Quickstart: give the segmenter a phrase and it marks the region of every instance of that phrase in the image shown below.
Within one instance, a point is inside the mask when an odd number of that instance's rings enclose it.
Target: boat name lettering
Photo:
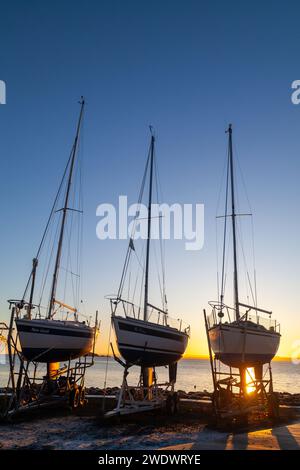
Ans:
[[[32,328],[31,331],[34,332],[48,334],[50,332],[49,329],[39,328]]]

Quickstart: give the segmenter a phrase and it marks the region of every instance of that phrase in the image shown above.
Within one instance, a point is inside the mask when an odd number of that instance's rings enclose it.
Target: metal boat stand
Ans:
[[[176,382],[177,367],[177,363],[173,365],[175,367],[169,367],[169,382],[162,383],[158,383],[155,368],[149,368],[150,378],[148,387],[144,387],[142,373],[141,374],[139,382],[137,386],[129,386],[127,379],[129,373],[129,369],[133,366],[139,366],[136,364],[124,362],[118,357],[115,354],[112,344],[111,345],[114,359],[124,368],[123,377],[121,388],[117,397],[117,403],[114,409],[105,413],[103,417],[107,419],[116,417],[160,409],[165,409],[168,414],[172,415],[177,412],[179,405],[178,393],[173,390]]]
[[[11,316],[9,326],[6,328],[7,332],[7,340],[6,338],[9,364],[9,377],[6,391],[1,398],[0,418],[3,420],[10,420],[16,415],[26,411],[47,407],[63,405],[73,409],[80,407],[85,405],[87,401],[85,397],[85,376],[86,370],[94,364],[96,334],[98,329],[98,325],[97,312],[96,315],[95,332],[93,342],[93,348],[91,354],[83,356],[60,367],[58,363],[40,363],[38,359],[29,361],[24,357],[20,348],[20,344],[17,330],[13,327],[20,307],[18,301],[10,301]]]
[[[217,427],[223,428],[225,426],[240,426],[247,425],[250,421],[257,422],[267,419],[275,419],[279,417],[279,403],[276,395],[273,389],[273,381],[271,363],[265,364],[265,371],[262,364],[250,368],[242,364],[237,368],[230,367],[222,363],[213,353],[208,332],[208,323],[205,309],[204,312],[205,326],[207,337],[211,370],[214,390],[212,400],[213,410]]]

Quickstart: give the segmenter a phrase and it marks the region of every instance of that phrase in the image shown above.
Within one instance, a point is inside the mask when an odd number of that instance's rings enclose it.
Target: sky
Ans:
[[[0,79],[6,82],[7,103],[0,106],[0,206],[1,212],[0,253],[0,319],[7,320],[9,316],[6,299],[21,296],[73,140],[80,96],[84,95],[87,102],[83,132],[84,172],[84,299],[90,312],[99,309],[102,328],[99,351],[103,353],[107,350],[110,310],[105,296],[117,290],[127,244],[124,240],[99,240],[96,236],[96,207],[102,203],[117,203],[119,195],[128,195],[130,202],[136,202],[142,173],[149,144],[149,123],[155,127],[157,156],[165,203],[202,203],[205,207],[205,237],[203,250],[185,251],[184,241],[172,240],[166,244],[166,278],[170,313],[191,324],[192,334],[187,353],[191,355],[207,354],[207,349],[202,310],[217,296],[216,227],[217,202],[226,155],[227,137],[224,131],[233,122],[235,154],[241,167],[253,213],[258,296],[259,306],[270,309],[281,326],[282,337],[279,356],[292,355],[294,342],[300,339],[300,254],[299,172],[300,168],[300,107],[291,102],[291,83],[300,78],[298,57],[300,52],[299,3],[271,1],[260,2],[172,0],[84,1],[13,1],[1,3],[0,54]]]

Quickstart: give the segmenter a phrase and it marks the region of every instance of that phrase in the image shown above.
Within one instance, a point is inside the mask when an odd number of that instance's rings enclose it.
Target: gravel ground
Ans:
[[[235,432],[220,432],[208,426],[210,416],[204,415],[190,405],[173,418],[160,413],[147,413],[143,415],[133,415],[121,421],[104,421],[91,410],[89,415],[74,415],[64,410],[41,410],[37,416],[27,417],[20,422],[0,424],[0,449],[27,449],[46,450],[53,449],[71,450],[75,449],[84,450],[120,450],[127,449],[131,450],[170,449],[274,449],[283,448],[300,449],[300,421],[299,410],[282,409],[283,416],[279,425],[273,427],[269,424],[261,425],[251,429],[241,429]]]

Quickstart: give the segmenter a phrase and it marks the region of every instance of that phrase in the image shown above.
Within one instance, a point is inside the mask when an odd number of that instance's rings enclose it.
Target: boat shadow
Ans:
[[[295,430],[295,436],[290,426],[276,426],[271,429],[271,433],[267,435],[260,435],[261,429],[245,432],[225,432],[211,431],[205,427],[199,434],[198,437],[190,447],[191,450],[246,450],[250,448],[257,449],[272,450],[270,449],[285,450],[300,450],[300,438],[298,429]],[[250,433],[252,437],[250,440]]]
[[[278,445],[280,450],[299,450],[300,448],[300,437],[298,441],[293,434],[287,426],[282,426],[284,427],[273,428],[272,431],[272,435],[277,438]]]

